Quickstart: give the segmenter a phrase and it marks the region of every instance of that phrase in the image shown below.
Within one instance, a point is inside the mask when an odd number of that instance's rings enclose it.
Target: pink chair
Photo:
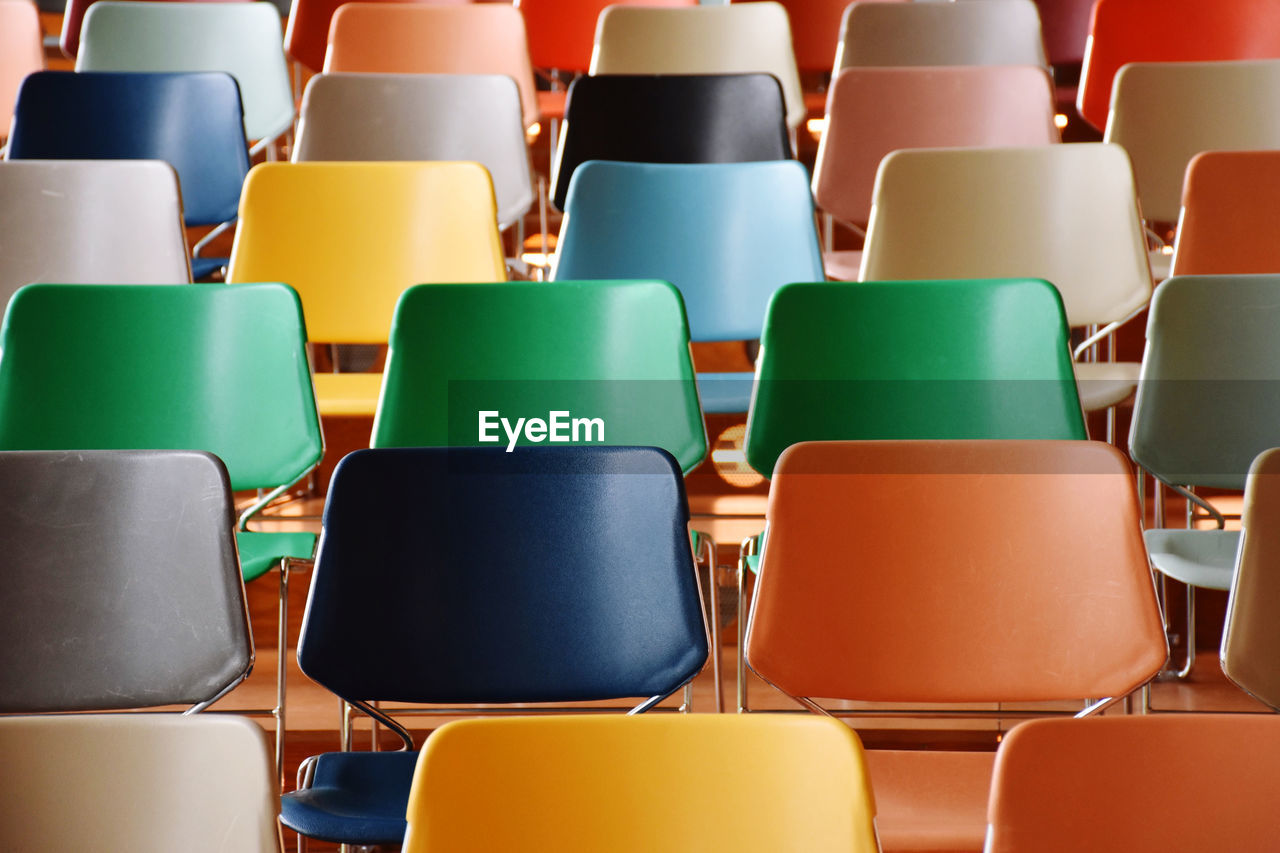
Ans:
[[[19,86],[24,78],[31,72],[42,70],[44,66],[41,25],[36,5],[28,0],[0,0],[0,115],[8,116],[12,114]],[[5,118],[0,124],[0,141],[7,137],[10,122]]]

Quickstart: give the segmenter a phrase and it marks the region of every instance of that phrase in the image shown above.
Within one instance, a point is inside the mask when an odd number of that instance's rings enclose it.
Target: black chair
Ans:
[[[759,161],[789,159],[792,155],[782,90],[776,78],[766,73],[713,75],[603,75],[577,78],[569,87],[565,110],[565,126],[552,185],[552,199],[556,208],[563,211],[571,175],[580,163],[593,159],[659,163],[703,163]]]

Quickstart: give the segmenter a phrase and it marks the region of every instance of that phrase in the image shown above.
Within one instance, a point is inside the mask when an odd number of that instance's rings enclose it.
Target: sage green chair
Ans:
[[[315,545],[315,533],[250,531],[249,520],[319,464],[323,446],[306,353],[305,327],[297,294],[286,285],[109,285],[33,284],[20,289],[10,301],[0,333],[0,450],[193,449],[214,453],[225,463],[233,491],[259,490],[262,496],[239,514],[237,539],[243,579],[250,581],[280,567],[280,619],[277,641],[277,767],[281,756],[285,726],[284,665],[287,660],[287,598],[290,569],[299,561],[310,561]]]

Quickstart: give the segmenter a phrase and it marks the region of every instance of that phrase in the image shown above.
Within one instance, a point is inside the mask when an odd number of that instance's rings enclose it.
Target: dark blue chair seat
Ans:
[[[405,833],[409,789],[418,756],[418,751],[328,753],[317,756],[310,787],[282,795],[281,821],[284,826],[310,838],[331,842],[367,845],[400,843]]]

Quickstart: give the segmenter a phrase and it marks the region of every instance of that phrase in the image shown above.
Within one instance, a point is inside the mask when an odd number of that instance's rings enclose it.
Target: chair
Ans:
[[[242,193],[240,218],[227,276],[227,282],[286,281],[299,292],[304,307],[310,341],[340,344],[386,344],[397,299],[406,288],[417,283],[499,281],[505,279],[505,266],[497,228],[493,190],[487,171],[476,163],[429,162],[353,163],[263,163],[251,170]],[[317,402],[321,415],[373,416],[381,384],[381,373],[315,373]]]
[[[1115,448],[1095,441],[877,441],[799,443],[783,453],[773,474],[759,579],[745,646],[748,664],[760,677],[814,712],[822,709],[817,698],[896,703],[1028,703],[1094,697],[1079,715],[1093,714],[1150,681],[1165,661],[1167,652],[1157,601],[1141,540],[1140,513],[1129,464]],[[982,850],[992,761],[991,753],[873,750],[866,754],[877,805],[879,835],[884,850]],[[1003,704],[994,716],[1018,715]]]
[[[351,0],[293,0],[289,11],[284,37],[284,48],[288,57],[313,72],[319,72],[323,69],[332,19],[338,8]],[[437,5],[464,5],[472,0],[432,0]],[[383,0],[383,2],[417,2],[417,0]]]
[[[906,150],[885,157],[878,176],[860,274],[861,280],[905,280],[947,278],[1032,277],[1047,279],[1061,291],[1069,324],[1091,332],[1075,349],[1076,359],[1145,307],[1152,291],[1146,248],[1128,157],[1118,146],[1093,143],[1022,148]],[[1138,364],[1108,361],[1076,362],[1081,399],[1086,412],[1110,407],[1130,396],[1137,380]]]
[[[1048,67],[1037,8],[1031,0],[985,0],[981,2],[912,3],[857,2],[846,7],[834,63],[834,72],[850,67],[887,66],[1024,65]]]
[[[345,457],[333,474],[298,655],[303,672],[353,706],[387,725],[412,749],[411,734],[369,701],[508,704],[644,697],[630,712],[646,711],[685,685],[705,664],[709,650],[688,536],[688,512],[678,463],[656,448],[548,447],[520,448],[417,448],[360,450]],[[401,843],[415,756],[414,752],[334,752],[318,757],[300,789],[282,797],[282,823],[308,837],[359,844]]]
[[[578,78],[570,85],[565,127],[553,175],[551,195],[555,208],[563,210],[571,176],[579,164],[588,160],[672,163],[742,162],[790,159],[791,149],[782,93],[777,80],[768,74],[662,75],[602,75]]]
[[[1274,616],[1277,589],[1275,577],[1276,546],[1273,520],[1277,499],[1277,467],[1280,463],[1280,451],[1269,449],[1260,453],[1251,466],[1245,488],[1241,543],[1237,551],[1222,640],[1220,658],[1223,671],[1232,682],[1273,709],[1280,708],[1280,667],[1276,666],[1277,635]]]
[[[1130,452],[1135,462],[1159,481],[1167,485],[1217,520],[1219,530],[1163,529],[1160,519],[1145,535],[1152,565],[1158,572],[1187,585],[1187,662],[1181,674],[1190,673],[1195,647],[1194,615],[1196,587],[1226,590],[1230,587],[1240,532],[1225,530],[1223,516],[1187,487],[1243,490],[1251,463],[1260,452],[1280,444],[1280,432],[1274,427],[1280,414],[1280,399],[1272,391],[1280,357],[1273,331],[1280,291],[1280,275],[1252,276],[1192,276],[1171,278],[1157,289],[1148,323],[1147,343],[1130,436]]]
[[[234,224],[241,187],[249,167],[239,93],[234,79],[224,73],[49,72],[33,73],[23,84],[15,110],[8,158],[13,159],[151,159],[168,161],[178,173],[186,226],[218,226],[193,247],[192,277],[201,280],[226,264],[226,258],[200,257],[203,247]]]
[[[876,171],[884,156],[900,148],[1023,146],[1056,143],[1060,139],[1054,124],[1053,85],[1044,69],[1028,66],[930,66],[926,67],[846,68],[838,72],[830,90],[825,126],[816,157],[812,187],[817,207],[841,222],[861,230],[869,220]],[[829,277],[856,280],[862,252],[845,250],[824,253],[824,261]]]
[[[1047,58],[1052,68],[1058,104],[1064,109],[1073,109],[1078,95],[1078,88],[1094,0],[1035,0],[1041,22],[1041,27]]]
[[[829,851],[877,853],[872,800],[857,736],[845,726],[831,720],[697,715],[687,717],[492,719],[448,723],[430,738],[419,761],[410,801],[405,853],[515,849],[530,851],[647,851],[656,849],[766,851]],[[495,801],[510,805],[500,821],[485,819]],[[708,820],[706,816],[729,809],[732,820]]]
[[[277,639],[277,766],[281,760],[285,727],[285,664],[287,660],[287,596],[290,571],[311,558],[316,535],[304,532],[266,532],[249,529],[257,514],[318,464],[324,449],[306,362],[305,333],[298,297],[284,285],[268,284],[230,288],[222,285],[160,286],[35,284],[22,289],[11,300],[0,340],[0,448],[8,450],[121,448],[198,448],[215,454],[225,463],[234,490],[260,490],[261,497],[241,512],[236,527],[241,574],[246,582],[280,567],[280,616]]]
[[[74,60],[77,56],[79,50],[81,31],[84,17],[88,9],[96,0],[67,0],[63,14],[61,31],[59,39],[59,46],[64,56]],[[196,0],[196,2],[241,2],[241,0]]]
[[[39,279],[100,283],[187,283],[190,277],[177,175],[169,164],[155,161],[59,161],[0,161],[0,303],[6,303],[19,287]]]
[[[243,718],[209,715],[194,717],[132,714],[0,718],[0,757],[7,771],[0,780],[0,844],[12,850],[87,849],[129,850],[150,853],[179,849],[196,853],[212,853],[232,849],[249,853],[278,853],[282,848],[276,821],[275,791],[262,732],[255,724]]]
[[[770,73],[778,79],[783,91],[788,126],[794,128],[804,121],[807,114],[791,41],[790,29],[785,9],[775,1],[681,8],[649,8],[629,5],[609,7],[599,17],[590,74],[691,74]]]
[[[508,5],[488,4],[356,3],[346,4],[334,13],[324,67],[325,72],[432,73],[500,74],[514,78],[520,90],[524,127],[530,127],[540,119],[523,20],[518,10]]]
[[[6,618],[0,624],[0,670],[6,688],[0,696],[0,714],[133,709],[177,704],[201,711],[246,678],[254,657],[233,536],[234,510],[225,467],[210,454],[188,451],[8,450],[16,443],[6,440],[0,455],[0,530],[5,540]],[[13,395],[6,394],[5,420],[17,420],[9,411]],[[6,778],[17,778],[6,754]],[[6,380],[11,353],[5,348]],[[4,821],[7,831],[18,831],[11,821]]]
[[[796,161],[725,164],[649,164],[596,161],[580,164],[571,180],[551,278],[555,281],[624,278],[654,278],[674,283],[684,298],[692,341],[754,340],[759,336],[768,300],[780,285],[793,281],[822,280],[823,273],[806,170]],[[699,390],[704,412],[743,412],[750,400],[751,374],[700,374]]]
[[[497,75],[328,73],[312,77],[304,93],[293,161],[471,160],[483,163],[494,181],[499,226],[505,229],[516,223],[531,209],[534,199],[530,162],[521,119],[519,92],[512,78]]]
[[[44,69],[41,23],[36,5],[28,0],[0,0],[0,115],[11,115],[19,86],[28,74]],[[0,141],[7,137],[10,127],[0,120]]]
[[[294,99],[281,44],[280,13],[271,3],[215,2],[122,2],[103,0],[94,3],[85,15],[80,49],[76,64],[76,71],[224,71],[236,78],[243,103],[245,134],[253,142],[251,156],[265,150],[272,156],[271,143],[290,129],[294,119]]]
[[[1224,850],[1257,853],[1271,849],[1274,836],[1273,805],[1280,792],[1274,769],[1280,757],[1280,720],[1266,714],[1168,714],[1083,720],[1037,720],[1016,727],[1002,743],[997,761],[990,808],[989,853],[1060,853],[1083,850],[1097,851]]]
[[[1273,216],[1274,200],[1280,193],[1280,151],[1205,151],[1193,157],[1188,165],[1183,186],[1182,203],[1171,266],[1172,275],[1280,273],[1280,257],[1269,224]]]

